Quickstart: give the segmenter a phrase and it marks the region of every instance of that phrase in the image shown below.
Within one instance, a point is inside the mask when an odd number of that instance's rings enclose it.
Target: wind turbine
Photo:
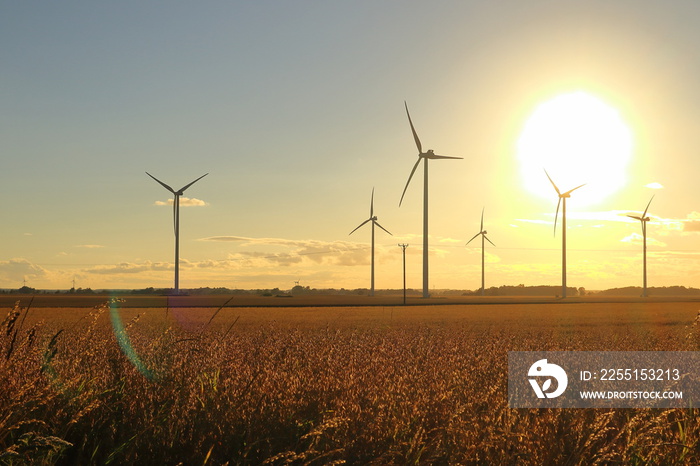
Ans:
[[[208,172],[176,191],[166,184],[159,180],[149,173],[145,173],[160,184],[174,195],[173,206],[174,225],[175,243],[175,260],[174,283],[174,293],[179,295],[179,199],[186,189],[202,178],[208,175]]]
[[[628,215],[628,217],[641,221],[642,230],[643,236],[643,290],[642,297],[647,297],[647,272],[646,253],[647,249],[646,242],[646,223],[651,219],[646,216],[649,207],[654,197],[652,196],[641,217],[636,216]]]
[[[481,223],[480,228],[480,232],[475,235],[467,242],[465,246],[469,244],[473,240],[481,235],[482,263],[482,272],[481,279],[482,277],[481,286],[481,295],[484,296],[485,294],[485,256],[484,249],[485,245],[484,240],[488,241],[490,243],[494,246],[496,245],[486,237],[487,232],[484,228],[483,221],[484,210],[482,207]]]
[[[375,231],[374,227],[377,226],[389,234],[393,236],[390,232],[380,225],[377,221],[377,216],[374,215],[373,209],[373,205],[374,187],[372,191],[370,210],[370,215],[368,219],[363,222],[357,227],[348,234],[350,235],[361,227],[369,222],[372,222],[371,243],[371,281],[370,296],[374,296],[374,268],[375,260],[374,262],[375,242]]]
[[[545,170],[547,177],[553,186],[558,195],[559,199],[555,216],[554,229],[554,234],[556,234],[556,225],[560,204],[562,204],[562,231],[563,229],[562,240],[562,298],[566,298],[566,199],[570,198],[570,194],[584,185],[584,184],[578,186],[568,191],[561,193],[559,189]]]
[[[421,143],[412,122],[406,101],[405,104],[406,111],[413,135],[418,151],[418,159],[413,167],[401,197],[399,206],[401,206],[402,201],[409,184],[420,162],[424,161],[424,194],[423,217],[423,298],[429,297],[428,286],[429,285],[428,278],[428,251],[429,247],[428,242],[428,160],[433,159],[462,159],[462,157],[455,157],[436,155],[432,149],[425,152],[423,152]]]

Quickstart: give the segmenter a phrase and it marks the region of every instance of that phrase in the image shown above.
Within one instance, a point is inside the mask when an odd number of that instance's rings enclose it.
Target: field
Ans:
[[[699,302],[686,301],[504,300],[478,301],[458,304],[447,301],[367,306],[357,301],[343,303],[311,301],[283,307],[250,307],[221,296],[209,298],[208,306],[185,307],[194,300],[147,305],[145,301],[105,303],[46,302],[23,302],[9,312],[0,332],[0,458],[1,464],[485,464],[697,464],[700,460],[700,414],[697,409],[509,409],[507,405],[507,351],[512,350],[700,350]]]

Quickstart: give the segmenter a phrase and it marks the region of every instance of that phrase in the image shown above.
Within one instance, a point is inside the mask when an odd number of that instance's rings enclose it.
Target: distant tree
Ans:
[[[300,285],[296,285],[292,288],[291,293],[294,294],[299,295],[303,294],[307,294],[311,291],[310,290],[309,286],[304,287]]]
[[[578,295],[580,296],[584,296],[586,295],[586,291],[584,287],[579,287],[578,291]]]

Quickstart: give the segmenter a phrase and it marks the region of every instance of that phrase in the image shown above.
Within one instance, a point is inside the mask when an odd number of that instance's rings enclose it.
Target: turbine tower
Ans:
[[[556,225],[560,203],[562,206],[562,232],[563,230],[562,239],[562,298],[566,298],[566,223],[566,200],[574,190],[578,189],[585,185],[583,184],[563,193],[562,194],[545,169],[547,177],[553,186],[558,195],[559,199],[555,216],[554,229],[554,234],[556,234]]]
[[[647,297],[647,267],[646,254],[647,250],[646,241],[647,236],[646,233],[646,223],[651,219],[646,216],[649,207],[654,197],[652,196],[641,217],[633,216],[628,214],[628,217],[639,220],[641,222],[643,238],[643,288],[642,297]]]
[[[179,295],[179,199],[186,189],[208,174],[203,175],[176,191],[166,184],[159,180],[149,173],[145,173],[160,184],[174,195],[173,204],[174,231],[175,239],[175,254],[174,285],[174,293]]]
[[[467,242],[465,246],[469,244],[474,239],[481,235],[482,263],[481,286],[481,295],[484,296],[485,294],[485,255],[484,251],[485,247],[484,239],[490,243],[494,246],[496,245],[486,237],[487,233],[484,229],[483,218],[484,213],[484,209],[482,207],[481,223],[480,228],[480,232],[475,235]]]
[[[368,219],[363,222],[357,227],[348,234],[350,235],[367,223],[371,221],[372,222],[371,243],[371,279],[370,296],[374,296],[374,285],[375,281],[374,268],[375,260],[374,262],[375,244],[375,232],[374,227],[377,226],[389,234],[393,236],[390,232],[380,225],[377,221],[377,216],[374,215],[373,209],[373,205],[374,187],[372,191],[370,210],[370,215]]]
[[[436,155],[432,149],[423,153],[422,145],[413,125],[406,101],[405,103],[406,111],[413,135],[418,151],[418,159],[413,167],[401,197],[399,206],[401,206],[402,201],[409,184],[420,162],[424,161],[424,188],[423,211],[423,298],[429,297],[429,284],[428,275],[429,277],[428,252],[429,247],[428,242],[428,160],[433,159],[462,159],[462,157],[455,157]]]

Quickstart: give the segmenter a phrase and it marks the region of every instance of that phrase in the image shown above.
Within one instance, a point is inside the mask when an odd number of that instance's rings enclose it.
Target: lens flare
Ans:
[[[155,378],[154,372],[147,368],[141,360],[132,345],[129,337],[124,327],[119,311],[118,303],[122,301],[112,298],[109,303],[110,313],[110,318],[116,339],[121,350],[127,358],[142,375],[151,381]]]

